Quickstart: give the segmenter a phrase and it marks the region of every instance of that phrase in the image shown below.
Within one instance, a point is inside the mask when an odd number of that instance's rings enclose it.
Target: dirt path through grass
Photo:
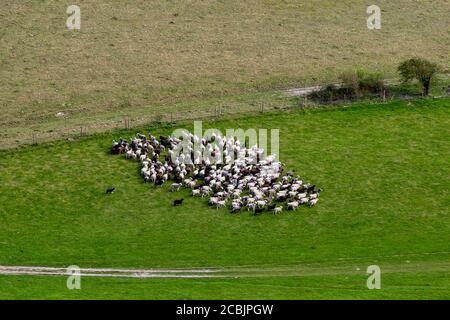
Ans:
[[[205,269],[136,269],[96,268],[80,268],[80,273],[82,276],[103,277],[114,277],[137,278],[196,278],[215,277],[214,273],[222,271],[219,269],[215,270]],[[73,274],[66,268],[62,268],[38,266],[0,266],[0,275],[44,275],[67,276]]]
[[[238,278],[261,277],[287,277],[328,276],[351,275],[365,275],[367,266],[371,265],[370,260],[374,261],[374,264],[379,264],[383,273],[411,273],[420,272],[443,272],[450,270],[450,261],[435,260],[427,261],[417,260],[418,254],[412,255],[397,255],[396,258],[400,257],[405,258],[398,261],[385,261],[378,260],[383,257],[377,257],[367,260],[359,261],[357,258],[352,261],[344,260],[329,262],[289,265],[270,265],[223,267],[193,268],[176,269],[160,268],[141,269],[127,268],[80,268],[79,272],[82,276],[97,277],[140,278]],[[66,268],[62,267],[30,266],[0,266],[0,275],[43,275],[66,276],[73,274]],[[450,252],[437,252],[435,253],[423,253],[422,256],[437,255],[442,255],[447,256]],[[385,258],[391,259],[394,257],[390,256]],[[407,258],[412,260],[403,260]]]

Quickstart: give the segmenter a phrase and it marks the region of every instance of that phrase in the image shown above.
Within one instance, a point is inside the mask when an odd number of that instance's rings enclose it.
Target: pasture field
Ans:
[[[280,1],[276,0],[222,1],[218,0],[198,1],[108,1],[83,1],[77,4],[81,7],[81,30],[66,29],[66,8],[74,2],[49,0],[35,1],[11,0],[3,4],[0,13],[0,147],[10,146],[35,132],[50,133],[61,131],[79,130],[82,125],[99,131],[113,127],[126,115],[144,117],[183,111],[209,112],[210,103],[219,104],[225,103],[238,108],[242,99],[256,93],[335,81],[342,71],[359,67],[384,71],[387,78],[394,77],[399,62],[414,55],[425,57],[438,63],[448,71],[450,34],[448,30],[450,4],[448,0],[414,1],[410,0],[376,1],[382,10],[382,30],[369,31],[366,25],[368,2],[361,0]],[[64,112],[68,120],[55,117],[58,112]]]
[[[129,279],[107,278],[82,278],[81,290],[67,290],[66,285],[66,277],[28,276],[0,276],[1,298],[6,299],[237,299],[335,299],[448,299],[450,283],[447,269],[442,268],[438,271],[409,272],[400,267],[398,273],[383,273],[383,280],[386,284],[379,290],[368,290],[365,284],[367,279],[364,271],[356,271],[347,265],[347,271],[340,274],[314,276],[310,275],[277,277],[229,279]]]
[[[84,267],[149,268],[214,268],[232,271],[229,278],[175,279],[82,278],[82,289],[76,292],[67,290],[64,277],[32,276],[0,276],[0,298],[211,298],[280,298],[365,299],[376,298],[447,299],[450,291],[450,219],[449,215],[450,99],[420,99],[409,101],[395,101],[384,104],[358,103],[346,106],[263,114],[240,118],[204,123],[204,128],[280,128],[280,160],[301,176],[324,189],[317,206],[275,216],[267,213],[256,217],[246,212],[231,214],[226,210],[209,208],[204,200],[190,197],[186,189],[176,194],[168,192],[167,187],[157,188],[143,182],[139,174],[139,163],[108,154],[112,138],[130,137],[139,131],[115,131],[70,141],[62,141],[0,152],[0,265],[17,265],[66,267],[73,264]],[[382,272],[382,290],[366,289],[366,267],[373,264],[379,265]],[[176,127],[164,126],[139,130],[159,135],[171,133]],[[182,207],[172,207],[172,201],[180,196],[186,199]],[[106,187],[116,186],[116,192],[108,197],[104,194]]]

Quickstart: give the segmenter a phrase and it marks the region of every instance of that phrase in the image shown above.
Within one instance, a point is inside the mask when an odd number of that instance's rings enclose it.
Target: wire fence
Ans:
[[[318,102],[309,98],[307,94],[298,96],[296,100],[286,99],[286,103],[278,103],[264,102],[256,103],[252,105],[238,106],[217,105],[209,108],[204,108],[193,110],[168,110],[165,112],[156,113],[148,115],[123,115],[98,123],[93,123],[69,125],[67,119],[63,119],[63,125],[53,129],[45,130],[35,130],[31,132],[24,132],[19,135],[9,137],[0,144],[0,149],[9,149],[25,145],[36,145],[52,141],[61,140],[74,140],[94,134],[118,131],[119,130],[132,130],[147,127],[160,127],[166,125],[173,125],[195,120],[210,121],[260,114],[270,112],[283,112],[297,109],[306,110],[324,106],[324,101]],[[376,95],[369,98],[372,103],[384,103],[400,97],[388,96],[384,90]],[[325,104],[334,106],[354,102],[354,100],[345,100],[325,102]]]
[[[8,149],[25,145],[36,145],[52,141],[61,140],[73,140],[93,135],[94,134],[112,132],[122,130],[135,130],[145,127],[158,127],[170,125],[180,124],[191,121],[213,121],[236,117],[242,117],[248,115],[253,115],[270,112],[292,110],[303,106],[292,103],[287,103],[283,105],[263,102],[242,107],[219,105],[208,108],[203,108],[199,110],[175,111],[173,110],[155,114],[134,116],[130,115],[124,115],[99,123],[95,123],[80,125],[68,125],[66,120],[60,120],[65,123],[57,128],[46,130],[35,130],[30,133],[24,132],[19,135],[10,137],[9,141],[5,141],[0,145],[0,149]]]

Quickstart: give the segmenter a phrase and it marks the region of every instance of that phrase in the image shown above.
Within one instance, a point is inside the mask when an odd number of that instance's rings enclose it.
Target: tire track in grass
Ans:
[[[97,277],[138,278],[248,278],[281,277],[300,277],[323,276],[356,275],[366,275],[365,267],[362,268],[354,264],[345,264],[340,263],[340,265],[328,265],[318,264],[282,266],[238,266],[232,267],[177,269],[167,269],[163,268],[159,269],[105,268],[80,268],[80,276]],[[446,261],[434,261],[430,262],[424,261],[412,262],[388,263],[384,262],[380,263],[381,267],[383,273],[406,273],[429,272],[447,272],[450,268],[450,262]],[[42,275],[65,276],[71,275],[66,268],[58,267],[32,266],[0,266],[0,275]]]
[[[80,276],[97,277],[109,277],[142,278],[210,278],[215,277],[214,273],[221,270],[199,269],[130,269],[108,268],[80,268]],[[72,275],[72,273],[68,273],[67,268],[50,267],[40,266],[0,266],[0,275],[42,275],[65,276]]]

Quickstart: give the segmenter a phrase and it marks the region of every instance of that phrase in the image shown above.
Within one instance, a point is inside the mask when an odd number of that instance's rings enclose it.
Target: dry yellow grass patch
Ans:
[[[369,31],[366,26],[366,7],[372,3],[360,0],[282,1],[277,0],[257,1],[125,1],[76,1],[81,8],[81,30],[68,30],[65,25],[67,16],[66,9],[74,1],[26,1],[12,0],[2,5],[0,14],[0,98],[2,134],[10,136],[14,131],[36,128],[54,121],[55,113],[62,111],[81,121],[88,121],[93,118],[104,121],[113,114],[139,112],[151,114],[182,102],[188,105],[204,98],[226,96],[335,80],[340,72],[351,67],[363,67],[382,70],[392,77],[400,60],[415,55],[427,57],[449,68],[449,1],[415,1],[409,0],[377,1],[383,12],[382,31]]]

